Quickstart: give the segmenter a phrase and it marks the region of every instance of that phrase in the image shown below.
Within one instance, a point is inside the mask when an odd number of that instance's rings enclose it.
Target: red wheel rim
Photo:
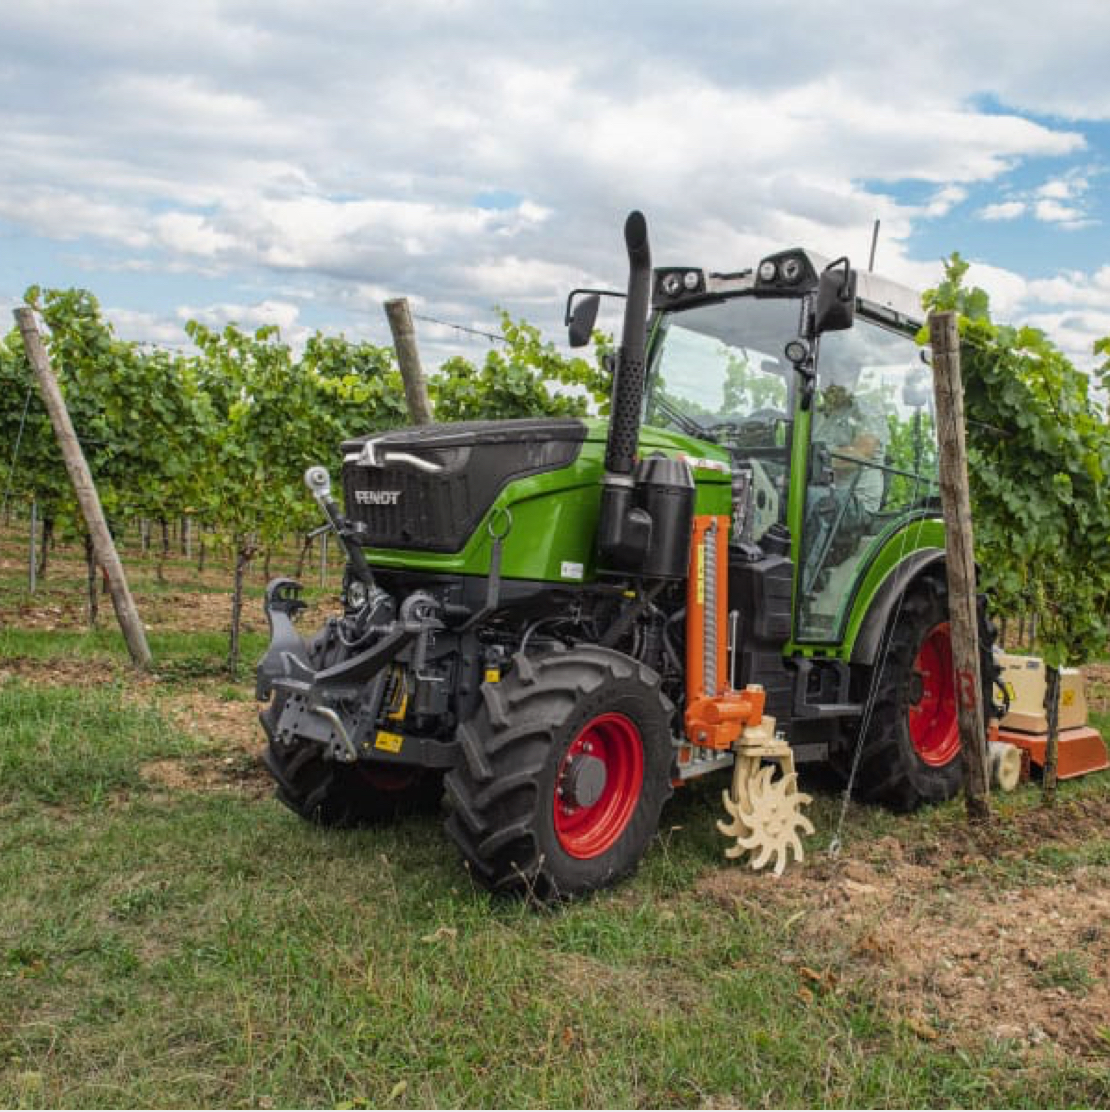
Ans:
[[[920,679],[920,698],[908,706],[908,725],[914,749],[923,762],[934,767],[945,766],[956,756],[960,748],[956,699],[953,670],[950,628],[949,623],[941,623],[932,629],[925,638],[914,662],[913,671]]]
[[[589,860],[604,853],[617,842],[629,823],[639,801],[643,780],[643,747],[639,729],[624,714],[608,713],[592,719],[579,733],[563,758],[557,775],[554,799],[554,829],[560,845],[569,856]],[[604,768],[604,785],[595,801],[582,803],[576,800],[568,782],[575,762],[586,758],[598,760]]]
[[[384,793],[399,792],[406,790],[416,783],[420,775],[420,769],[400,768],[396,769],[388,768],[377,768],[371,769],[359,767],[358,771],[362,779],[372,787]]]

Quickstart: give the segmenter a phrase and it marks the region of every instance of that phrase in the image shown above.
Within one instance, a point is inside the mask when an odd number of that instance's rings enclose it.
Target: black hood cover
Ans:
[[[355,438],[344,442],[343,483],[347,517],[363,526],[362,543],[369,547],[394,548],[452,553],[461,550],[502,489],[512,480],[566,467],[575,461],[588,432],[584,423],[575,419],[528,419],[504,421],[477,421],[427,425]],[[370,457],[359,463],[354,457],[362,454],[368,442],[372,442]]]

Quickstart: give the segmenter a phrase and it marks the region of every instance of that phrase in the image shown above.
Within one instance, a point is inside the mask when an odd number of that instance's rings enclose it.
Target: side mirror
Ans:
[[[829,265],[820,275],[813,327],[814,337],[829,331],[850,329],[853,325],[856,299],[857,272],[851,268],[847,257],[842,257]]]
[[[584,347],[589,343],[599,311],[600,295],[596,293],[590,293],[576,302],[567,314],[568,335],[569,345],[573,348]]]

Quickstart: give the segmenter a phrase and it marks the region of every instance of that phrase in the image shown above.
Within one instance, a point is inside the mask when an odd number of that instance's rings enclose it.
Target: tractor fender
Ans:
[[[898,564],[876,590],[852,646],[850,659],[852,664],[870,665],[874,663],[879,651],[883,632],[898,601],[912,582],[927,569],[944,566],[945,554],[943,550],[935,548],[926,548],[915,551]]]

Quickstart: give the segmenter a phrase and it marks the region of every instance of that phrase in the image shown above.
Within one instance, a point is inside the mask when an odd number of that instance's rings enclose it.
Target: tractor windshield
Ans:
[[[661,316],[652,344],[650,389],[647,418],[650,423],[679,430],[732,447],[788,445],[789,439],[794,373],[783,353],[785,343],[797,337],[801,308],[799,300],[740,297]]]
[[[648,422],[721,444],[744,460],[753,477],[751,540],[759,541],[773,524],[786,522],[797,373],[784,355],[785,344],[798,337],[802,303],[796,298],[758,298],[742,296],[662,316],[654,335],[650,361]]]

